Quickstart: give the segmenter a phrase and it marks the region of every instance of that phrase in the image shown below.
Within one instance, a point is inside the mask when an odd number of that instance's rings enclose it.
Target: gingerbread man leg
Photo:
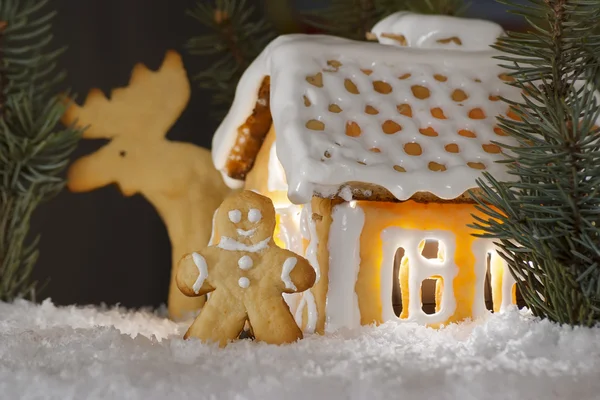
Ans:
[[[211,293],[210,298],[194,322],[185,334],[184,339],[191,337],[195,337],[207,342],[216,342],[222,347],[226,345],[228,341],[237,339],[242,330],[247,319],[246,311],[242,303],[235,299],[235,297],[226,291],[218,289]]]
[[[256,340],[274,344],[292,343],[303,337],[302,332],[296,323],[284,299],[280,296],[264,296],[245,303],[248,313],[248,317],[250,321]]]

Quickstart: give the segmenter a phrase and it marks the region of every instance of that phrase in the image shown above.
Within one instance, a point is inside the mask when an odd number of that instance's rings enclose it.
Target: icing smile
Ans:
[[[237,231],[238,235],[246,237],[251,236],[256,232],[256,227],[255,229],[247,230],[237,229]]]

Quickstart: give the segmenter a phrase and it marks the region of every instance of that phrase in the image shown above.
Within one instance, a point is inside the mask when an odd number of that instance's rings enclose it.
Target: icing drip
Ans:
[[[301,327],[303,322],[303,314],[306,307],[307,313],[307,323],[304,329],[304,333],[314,333],[316,328],[318,314],[315,300],[314,296],[310,290],[308,290],[302,293],[302,299],[295,314],[295,320],[297,325]]]
[[[230,212],[229,210],[228,216],[231,222],[235,223],[239,223],[241,220],[241,211],[239,210],[231,210]]]
[[[452,283],[458,272],[458,268],[454,263],[454,255],[456,248],[455,234],[448,231],[429,231],[411,230],[393,227],[382,231],[382,237],[384,244],[383,256],[381,270],[381,288],[382,316],[384,321],[393,320],[399,321],[416,322],[423,325],[430,324],[442,323],[452,316],[456,308],[456,300]],[[408,318],[400,320],[394,313],[392,302],[392,280],[394,259],[396,252],[399,247],[405,248],[405,255],[409,261],[408,283],[409,289],[409,299]],[[439,276],[443,278],[444,288],[439,312],[429,315],[421,309],[421,285],[424,280],[433,276]],[[435,239],[444,244],[445,255],[443,260],[431,260],[423,258],[419,251],[419,242],[428,239]]]
[[[234,239],[225,236],[221,236],[220,241],[217,247],[229,251],[238,251],[255,252],[259,252],[269,247],[269,243],[272,238],[268,238],[258,243],[252,245],[248,245],[239,242]]]
[[[318,243],[318,237],[315,223],[312,219],[312,208],[309,202],[303,209],[302,212],[303,215],[301,219],[302,223],[301,230],[304,235],[309,234],[305,238],[310,240],[306,250],[306,258],[314,269],[316,274],[315,286],[320,280],[321,274],[317,256]]]
[[[291,279],[290,274],[295,267],[297,263],[297,259],[294,257],[290,257],[285,260],[282,271],[281,278],[285,285],[286,289],[297,290],[297,288]]]
[[[468,19],[442,15],[427,15],[404,12],[397,12],[387,17],[376,24],[371,32],[377,37],[380,43],[388,45],[440,49],[457,49],[471,51],[486,50],[497,41],[499,37],[504,35],[504,29],[499,25],[490,21],[475,19]]]
[[[259,222],[262,218],[262,214],[260,210],[258,209],[250,209],[249,212],[248,216],[248,220],[253,223]]]
[[[246,255],[245,255],[238,260],[238,265],[240,269],[244,270],[248,270],[253,267],[253,262],[252,258]]]
[[[360,326],[360,311],[355,287],[360,267],[360,238],[365,220],[365,215],[362,209],[355,204],[353,208],[350,204],[346,203],[334,207],[332,215],[333,221],[331,225],[328,244],[329,248],[329,283],[326,304],[326,319],[325,332],[332,332],[342,327],[353,328]]]
[[[192,287],[194,293],[198,294],[204,282],[208,276],[208,267],[205,258],[201,255],[196,252],[192,253],[192,258],[194,263],[198,269],[199,275],[194,283]]]
[[[342,199],[348,202],[352,201],[353,199],[353,195],[352,191],[349,187],[345,187],[340,191],[339,195]]]
[[[309,210],[311,209],[310,204],[308,204],[302,209],[300,221],[300,233],[303,239],[308,240],[310,240],[311,237],[309,225],[310,214]]]
[[[268,176],[267,187],[270,192],[281,191],[287,192],[288,188],[283,167],[277,157],[276,150],[276,143],[273,143],[269,153],[268,172]]]
[[[248,288],[250,284],[250,283],[249,279],[245,277],[240,277],[238,281],[238,285],[242,288]]]

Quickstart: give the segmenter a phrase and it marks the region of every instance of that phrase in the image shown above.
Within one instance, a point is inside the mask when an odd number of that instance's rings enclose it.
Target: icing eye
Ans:
[[[120,154],[119,152],[120,157],[126,157],[127,153],[126,151],[120,151]]]
[[[250,222],[255,223],[261,220],[262,216],[262,214],[260,210],[258,209],[250,209],[248,215],[248,219]]]
[[[236,209],[237,210],[233,210],[229,211],[228,215],[231,222],[235,223],[239,223],[241,220],[241,215],[242,217],[241,211]]]

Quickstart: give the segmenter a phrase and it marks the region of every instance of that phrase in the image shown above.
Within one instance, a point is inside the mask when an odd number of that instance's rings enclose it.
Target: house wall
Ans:
[[[283,208],[292,204],[287,197],[287,188],[281,167],[278,165],[278,161],[272,157],[273,153],[272,151],[276,136],[275,131],[272,125],[255,160],[253,167],[247,175],[244,186],[244,190],[253,190],[272,199],[276,208]]]
[[[497,254],[491,240],[473,237],[474,231],[466,226],[478,212],[473,205],[464,204],[414,203],[345,202],[314,198],[312,202],[312,215],[316,228],[318,244],[318,261],[321,277],[311,292],[317,314],[316,333],[327,333],[343,327],[349,328],[392,320],[417,322],[433,327],[483,315],[486,311],[484,291],[484,282],[489,262],[495,311],[500,311],[507,306],[515,303],[514,282],[503,261]],[[437,304],[434,315],[425,313],[421,305],[422,282],[428,278],[435,278],[436,286],[432,294]],[[425,239],[434,239],[441,242],[437,259],[428,260],[421,256]],[[394,312],[392,298],[394,279],[399,279],[402,292],[402,314],[399,319]],[[405,249],[399,276],[394,276],[395,255],[398,248]],[[306,327],[306,315],[297,321]],[[307,312],[300,308],[299,313]]]
[[[472,204],[417,203],[410,201],[401,203],[359,202],[314,198],[310,204],[299,206],[291,204],[287,197],[285,177],[276,156],[274,145],[275,131],[270,129],[245,183],[245,190],[254,190],[272,199],[277,212],[275,239],[278,245],[306,256],[317,272],[317,282],[311,290],[298,295],[286,295],[286,299],[300,326],[307,332],[326,333],[344,327],[353,327],[392,320],[405,320],[435,326],[482,315],[485,311],[484,284],[489,254],[494,310],[498,311],[515,302],[512,276],[507,271],[504,262],[495,252],[491,241],[475,238],[467,225],[477,211]],[[400,281],[402,312],[399,318],[395,315],[392,296],[396,279]],[[423,239],[436,239],[443,243],[439,261],[424,244]],[[421,287],[423,280],[432,277],[435,286],[429,295]],[[421,303],[435,302],[435,314],[429,315],[422,310]],[[400,264],[400,260],[395,257],[398,248],[404,248],[405,254],[400,267],[394,269],[394,264]]]
[[[361,323],[366,324],[394,319],[394,314],[391,302],[394,257],[398,248],[403,248],[407,259],[401,271],[403,318],[430,325],[459,321],[468,317],[481,315],[485,309],[483,292],[486,269],[486,260],[482,255],[479,261],[472,250],[477,239],[471,235],[472,231],[466,227],[476,209],[472,205],[431,203],[423,204],[410,201],[402,203],[359,203],[367,216],[361,244],[361,272],[357,283],[361,312]],[[421,308],[421,284],[427,278],[435,278],[439,287],[443,285],[441,300],[436,314],[426,315]],[[443,249],[442,260],[428,260],[421,256],[420,247],[425,239],[439,240]],[[381,296],[370,296],[374,287]]]

